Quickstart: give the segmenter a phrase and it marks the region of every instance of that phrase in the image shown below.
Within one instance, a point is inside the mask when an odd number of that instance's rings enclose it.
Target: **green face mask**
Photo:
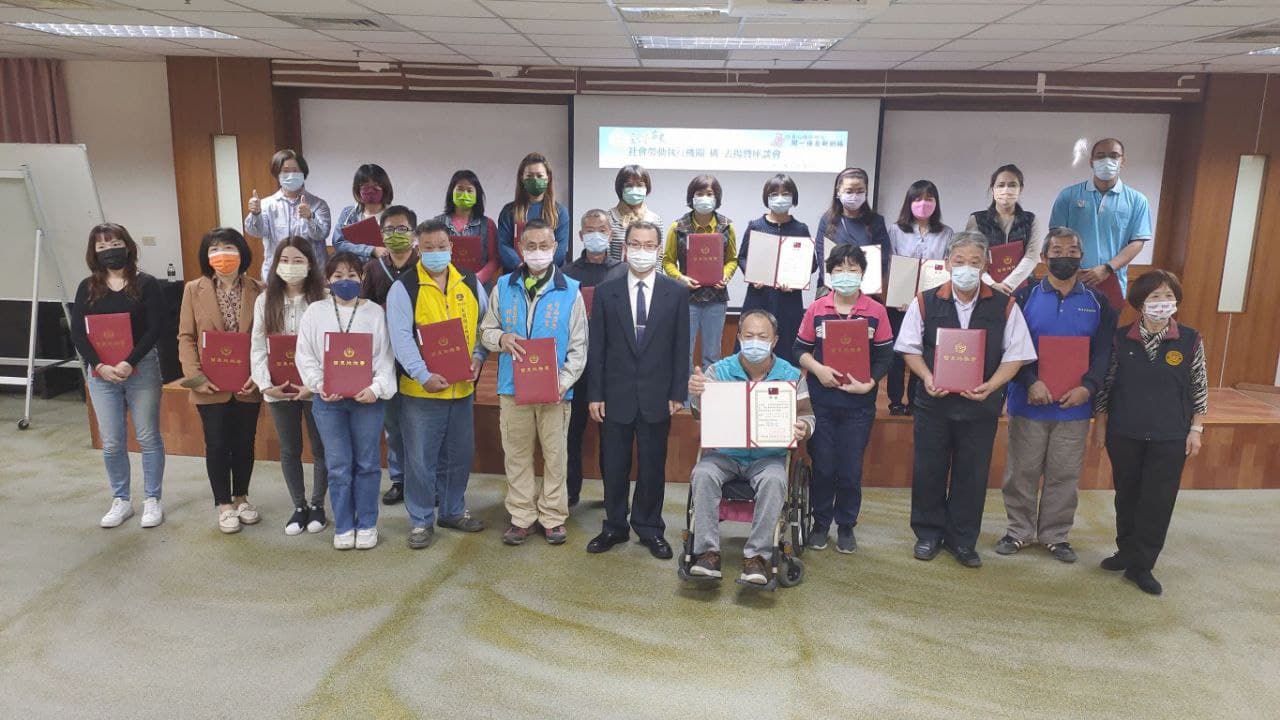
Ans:
[[[528,193],[533,196],[540,196],[545,193],[549,184],[549,180],[545,178],[530,177],[523,180],[523,186]]]
[[[455,190],[452,194],[453,203],[459,209],[469,210],[476,205],[476,194],[472,192],[465,192]]]
[[[413,239],[410,234],[397,232],[384,237],[383,240],[385,247],[393,252],[402,252],[409,249],[412,245]]]

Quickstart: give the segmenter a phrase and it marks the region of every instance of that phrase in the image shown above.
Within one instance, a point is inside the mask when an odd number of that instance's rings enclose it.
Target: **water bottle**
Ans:
[[[177,281],[176,280],[177,275],[175,266],[173,263],[169,263],[167,269],[167,280],[171,282]]]

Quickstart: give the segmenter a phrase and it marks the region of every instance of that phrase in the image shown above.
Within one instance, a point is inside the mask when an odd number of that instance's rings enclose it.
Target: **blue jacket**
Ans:
[[[499,254],[503,270],[509,272],[516,270],[523,263],[515,242],[514,201],[502,207],[497,220],[498,237],[497,241]],[[553,264],[558,268],[565,263],[569,248],[572,224],[567,208],[556,201],[557,224],[554,230],[556,242]],[[527,219],[540,219],[542,215],[542,202],[530,203],[527,213]]]
[[[521,272],[517,271],[501,276],[495,285],[494,296],[488,300],[495,304],[503,333],[512,333],[522,338],[555,338],[557,353],[557,369],[563,368],[570,345],[570,326],[574,305],[579,296],[579,283],[563,274],[558,268],[552,268],[553,277],[547,281],[550,286],[535,298],[534,305],[530,308],[528,295],[523,285]],[[499,354],[498,387],[498,395],[515,395],[514,372],[511,354],[504,352]],[[573,392],[571,388],[563,399],[571,400]],[[528,319],[531,308],[533,312],[532,325]]]

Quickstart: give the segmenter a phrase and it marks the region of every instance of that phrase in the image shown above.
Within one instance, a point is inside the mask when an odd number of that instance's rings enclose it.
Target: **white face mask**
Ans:
[[[713,197],[703,196],[695,196],[692,202],[692,206],[695,211],[705,214],[710,213],[715,210],[717,200]]]
[[[639,274],[648,273],[656,265],[657,255],[657,250],[644,250],[628,247],[626,254],[626,258],[629,265],[632,270]]]
[[[276,265],[275,271],[278,276],[287,283],[293,283],[305,279],[309,273],[309,266],[304,264],[281,263]]]
[[[1092,167],[1095,177],[1104,181],[1110,181],[1118,176],[1120,168],[1120,159],[1104,158],[1093,161]]]
[[[968,292],[978,287],[980,280],[980,272],[978,268],[971,266],[954,266],[950,271],[952,284],[960,290]]]
[[[1162,322],[1172,317],[1177,311],[1177,301],[1155,301],[1147,300],[1143,306],[1143,312],[1144,316],[1153,321]]]
[[[529,270],[537,274],[543,272],[546,268],[550,266],[554,258],[554,251],[550,250],[534,250],[524,252],[524,261]]]

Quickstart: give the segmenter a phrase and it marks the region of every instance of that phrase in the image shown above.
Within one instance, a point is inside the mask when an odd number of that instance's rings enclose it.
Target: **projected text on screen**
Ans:
[[[603,127],[599,127],[599,167],[614,168],[629,164],[640,164],[649,169],[671,169],[788,172],[839,172],[846,167],[848,136],[847,131],[678,128]]]

